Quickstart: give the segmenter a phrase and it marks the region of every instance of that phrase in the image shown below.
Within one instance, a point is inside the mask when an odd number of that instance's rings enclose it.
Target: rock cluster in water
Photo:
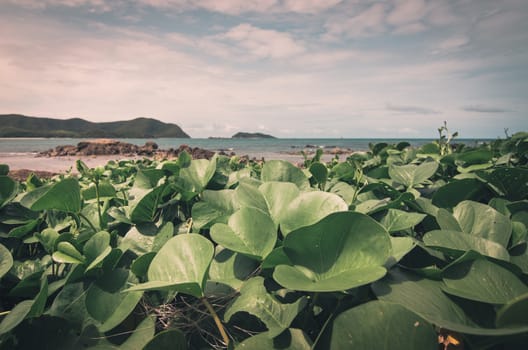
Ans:
[[[60,145],[52,149],[39,153],[39,156],[49,157],[72,156],[87,156],[110,155],[135,156],[142,156],[162,158],[170,158],[177,157],[181,152],[185,151],[192,155],[193,159],[209,159],[216,153],[212,151],[196,147],[194,148],[184,144],[175,149],[171,148],[166,150],[160,149],[156,143],[151,141],[146,142],[142,147],[137,145],[110,139],[100,139],[96,140],[79,142],[77,145]],[[234,153],[228,154],[224,152],[220,152],[220,154],[227,155],[234,155]]]

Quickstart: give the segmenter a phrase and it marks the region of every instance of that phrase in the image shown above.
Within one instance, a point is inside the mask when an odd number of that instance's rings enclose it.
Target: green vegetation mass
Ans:
[[[405,142],[372,144],[368,152],[353,154],[343,161],[320,162],[321,153],[305,160],[303,169],[281,160],[246,163],[235,157],[215,156],[210,160],[192,159],[186,152],[171,160],[143,160],[111,161],[103,167],[89,168],[81,161],[76,162],[78,174],[62,174],[46,180],[32,175],[20,183],[9,177],[9,166],[0,164],[0,349],[322,349],[436,349],[439,341],[467,349],[523,349],[528,340],[528,133],[521,133],[476,147],[452,144],[443,127],[438,140],[415,149]]]
[[[0,129],[0,137],[62,137],[83,138],[87,137],[108,138],[158,138],[163,137],[190,138],[179,126],[170,123],[166,123],[150,118],[138,118],[127,121],[108,122],[96,123],[77,118],[63,120],[59,119],[31,117],[14,114],[8,114],[6,115],[0,115],[0,122],[2,126]]]

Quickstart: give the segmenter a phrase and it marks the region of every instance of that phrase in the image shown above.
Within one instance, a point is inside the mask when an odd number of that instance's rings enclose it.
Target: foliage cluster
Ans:
[[[210,160],[193,160],[184,152],[175,160],[113,161],[92,170],[78,160],[78,175],[64,174],[45,181],[32,175],[20,183],[9,178],[9,167],[0,165],[0,349],[273,349],[436,349],[438,334],[446,332],[470,349],[519,349],[528,339],[528,133],[519,134],[478,146],[451,145],[445,137],[416,149],[407,143],[371,145],[369,152],[355,154],[342,161],[321,162],[318,155],[305,161],[304,170],[282,160],[243,164],[235,157],[216,156]]]

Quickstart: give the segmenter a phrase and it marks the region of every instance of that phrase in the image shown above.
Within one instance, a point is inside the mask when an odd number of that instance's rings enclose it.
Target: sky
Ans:
[[[76,117],[94,121],[110,121],[149,117],[177,124],[192,137],[228,137],[239,131],[268,133],[278,137],[326,137],[435,138],[445,120],[451,132],[458,131],[462,138],[503,137],[518,131],[528,131],[528,1],[523,0],[191,0],[0,0],[0,112],[66,119]]]

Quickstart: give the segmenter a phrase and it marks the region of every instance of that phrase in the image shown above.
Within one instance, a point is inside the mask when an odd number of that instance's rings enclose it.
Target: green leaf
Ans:
[[[256,261],[245,256],[220,246],[217,246],[215,250],[216,252],[209,269],[209,283],[207,287],[208,294],[211,288],[215,290],[218,288],[213,288],[215,284],[220,284],[229,286],[233,290],[238,290],[242,285],[244,280],[253,272],[257,269],[258,265]]]
[[[155,318],[151,316],[147,316],[136,328],[134,332],[130,336],[120,347],[120,349],[125,350],[143,350],[145,345],[151,340],[155,333]]]
[[[184,350],[188,349],[186,340],[184,334],[180,330],[172,328],[173,329],[166,330],[159,333],[153,338],[144,346],[143,350],[158,350],[163,349],[180,350]]]
[[[271,160],[263,164],[261,175],[261,180],[264,182],[276,181],[281,182],[287,182],[294,183],[298,188],[302,189],[306,189],[310,188],[309,180],[308,179],[301,169],[295,166],[291,163],[283,160]]]
[[[27,317],[37,317],[41,316],[45,309],[48,296],[48,292],[49,290],[48,285],[47,276],[44,275],[41,280],[41,287],[39,292],[32,301],[34,301],[30,311]]]
[[[94,319],[100,322],[97,326],[100,332],[106,332],[112,329],[118,325],[130,315],[135,308],[142,296],[144,292],[122,292],[127,286],[127,279],[125,279],[120,287],[114,288],[112,292],[103,289],[94,283],[87,289],[85,302],[87,311]],[[134,281],[132,275],[129,275],[128,281]],[[120,281],[116,277],[115,281]]]
[[[278,225],[284,212],[288,206],[300,193],[299,188],[295,184],[286,182],[266,182],[259,186],[259,191],[263,194],[270,212],[271,216],[276,224]]]
[[[272,349],[291,350],[312,350],[312,341],[303,331],[299,329],[290,328],[275,338],[270,336],[269,332],[263,332],[249,338],[238,344],[235,348],[235,350],[268,350]]]
[[[326,182],[328,178],[328,169],[325,165],[320,162],[315,162],[310,165],[310,166],[309,170],[312,175],[318,184],[324,185]]]
[[[380,300],[399,304],[411,311],[422,317],[429,322],[439,327],[449,329],[460,333],[491,336],[516,334],[520,334],[528,331],[528,326],[520,327],[488,328],[480,327],[466,315],[461,307],[442,292],[441,288],[442,282],[421,278],[411,273],[407,273],[397,269],[392,269],[388,276],[382,280],[375,282],[372,286],[373,291]]]
[[[497,313],[496,323],[497,327],[518,326],[528,326],[528,319],[526,316],[528,312],[528,294],[524,294],[513,299],[499,309]]]
[[[0,324],[0,336],[10,331],[23,321],[30,312],[34,302],[33,300],[24,300],[16,305],[5,317]]]
[[[510,200],[521,200],[528,197],[528,169],[516,167],[518,168],[500,168],[494,169],[490,175],[485,178],[498,189]]]
[[[436,248],[450,254],[460,255],[469,250],[473,250],[483,255],[501,260],[508,261],[510,260],[510,256],[505,248],[501,245],[490,240],[472,235],[466,233],[446,230],[435,230],[429,232],[424,235],[423,240],[426,246]]]
[[[385,267],[388,269],[397,263],[406,255],[412,250],[413,250],[416,245],[416,241],[409,237],[395,237],[391,236],[390,238],[391,242],[392,250],[391,256],[387,262],[385,263]]]
[[[483,258],[480,258],[475,260],[467,261],[451,266],[444,271],[443,276],[443,280],[445,284],[442,289],[447,293],[471,300],[494,304],[504,304],[513,299],[525,293],[528,293],[528,287],[522,282],[509,270]]]
[[[472,178],[468,178],[459,180],[455,179],[451,182],[439,188],[433,195],[432,200],[434,205],[445,208],[451,208],[455,206],[459,203],[465,200],[477,200],[479,199],[489,192],[483,182]]]
[[[220,190],[216,191],[206,190],[202,192],[202,200],[199,202],[193,205],[192,209],[193,227],[198,230],[202,228],[207,228],[216,222],[221,220],[234,212],[236,207],[235,202],[235,190]]]
[[[389,166],[389,175],[391,179],[407,187],[407,188],[411,188],[424,182],[434,175],[438,167],[438,163],[434,162],[425,162],[417,166],[413,164],[401,165],[401,166],[393,164]]]
[[[463,232],[493,241],[498,243],[505,247],[507,247],[511,234],[512,229],[511,222],[508,218],[490,206],[476,202],[470,201],[463,201],[456,206],[453,211],[453,216],[458,222]]]
[[[137,285],[127,290],[128,291],[159,289],[171,289],[198,297],[204,296],[204,291],[207,272],[214,254],[213,244],[209,240],[198,234],[180,234],[170,239],[159,251],[152,261],[149,267],[148,274],[149,282]]]
[[[280,224],[282,235],[287,235],[292,231],[301,227],[311,225],[317,222],[328,215],[335,212],[348,211],[348,206],[341,197],[331,193],[319,191],[304,192],[294,199],[293,199],[280,216]]]
[[[137,223],[151,222],[155,220],[154,219],[166,187],[165,185],[161,185],[151,190],[142,190],[140,191],[136,190],[135,193],[137,194],[131,206],[130,218],[132,222]]]
[[[180,169],[179,179],[182,189],[188,192],[199,193],[203,191],[209,182],[212,178],[215,172],[216,168],[216,158],[215,156],[212,160],[200,159],[196,159],[192,160],[190,166]]]
[[[13,265],[13,260],[12,256],[10,252],[6,247],[1,244],[0,245],[0,279],[10,270]]]
[[[0,176],[8,175],[9,171],[10,170],[9,165],[5,164],[0,164]]]
[[[106,181],[101,181],[98,186],[99,194],[99,199],[101,200],[113,198],[117,195],[114,186],[110,182]],[[82,197],[87,201],[96,199],[97,197],[96,185],[92,184],[91,186],[87,188],[82,190]]]
[[[266,326],[270,337],[274,337],[278,335],[288,328],[293,320],[304,307],[306,303],[306,299],[302,297],[295,302],[290,304],[282,304],[274,297],[268,293],[264,285],[264,278],[260,277],[254,277],[245,282],[240,291],[240,296],[237,297],[232,304],[228,306],[225,312],[224,317],[227,323],[235,313],[243,311],[258,317]]]
[[[372,301],[352,308],[338,315],[333,323],[329,350],[355,349],[398,350],[408,350],[437,349],[437,336],[432,326],[421,317],[400,305],[381,301]]]
[[[16,195],[17,189],[17,184],[14,180],[9,177],[5,175],[0,175],[0,207],[1,207],[12,199]]]
[[[426,216],[425,214],[406,212],[401,210],[395,209],[388,209],[386,215],[382,218],[381,223],[389,232],[396,232],[412,228],[420,223]]]
[[[46,313],[50,315],[66,319],[74,326],[80,329],[84,323],[88,320],[89,316],[85,306],[86,292],[84,288],[83,282],[77,282],[79,283],[66,284],[55,298],[52,304]]]
[[[81,264],[85,262],[85,258],[82,255],[71,243],[63,241],[57,244],[57,249],[52,256],[54,261],[61,263]]]
[[[79,183],[75,178],[68,178],[49,186],[44,186],[27,193],[21,200],[21,204],[35,211],[39,211],[51,209],[55,209],[68,212],[78,213],[81,208],[81,199]]]
[[[51,228],[47,228],[41,231],[41,233],[37,233],[36,236],[46,251],[51,254],[55,249],[55,244],[56,240],[60,237],[59,233],[55,230]]]
[[[270,217],[259,209],[249,208],[242,208],[236,212],[230,217],[227,225],[219,223],[212,226],[210,234],[212,239],[219,244],[231,250],[262,260],[273,250],[277,237],[277,230],[274,222]]]
[[[89,240],[85,243],[83,251],[88,263],[90,263],[86,270],[87,271],[101,263],[106,256],[110,253],[112,249],[110,245],[110,234],[105,231],[100,231],[92,236]]]
[[[382,266],[390,256],[391,246],[389,235],[381,225],[366,215],[354,212],[341,212],[331,214],[315,224],[298,229],[288,234],[283,242],[283,250],[290,260],[292,265],[280,265],[276,267],[273,276],[277,282],[287,288],[295,290],[320,292],[341,291],[367,284],[383,277],[387,270]]]
[[[261,192],[256,187],[244,182],[241,182],[235,191],[235,197],[239,206],[244,207],[255,208],[260,210],[265,213],[269,212],[268,206],[266,200]]]

